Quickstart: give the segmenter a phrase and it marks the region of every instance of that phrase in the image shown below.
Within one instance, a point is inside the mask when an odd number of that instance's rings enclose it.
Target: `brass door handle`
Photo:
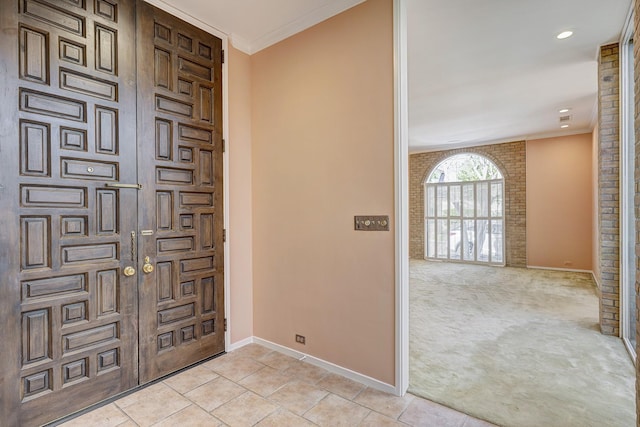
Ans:
[[[143,271],[145,274],[148,274],[154,271],[154,266],[150,263],[150,259],[147,255],[144,260]]]
[[[130,266],[124,267],[123,274],[128,277],[135,275],[136,272],[134,268]]]

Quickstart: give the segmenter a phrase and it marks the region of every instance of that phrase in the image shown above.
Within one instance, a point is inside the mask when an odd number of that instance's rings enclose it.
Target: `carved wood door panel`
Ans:
[[[135,252],[129,232],[136,229],[136,190],[120,189],[111,185],[136,181],[136,147],[135,48],[125,41],[134,38],[134,1],[125,0],[22,0],[1,2],[0,66],[2,97],[0,104],[0,173],[1,285],[0,314],[3,327],[1,393],[2,425],[36,425],[74,411],[137,384],[137,329],[136,276],[126,277],[122,270],[135,264]]]
[[[0,0],[0,251],[0,321],[4,327],[0,363],[0,425],[31,426],[48,422],[224,350],[223,310],[221,41],[137,0]],[[145,256],[155,271],[143,274]]]
[[[140,292],[140,382],[146,382],[224,350],[222,162],[222,53],[221,40],[146,4],[141,4],[138,15],[138,56],[141,67],[138,74],[138,137],[143,150],[138,159],[143,189],[140,213],[140,226],[147,231],[140,239],[141,257],[146,258],[155,271],[144,274]]]

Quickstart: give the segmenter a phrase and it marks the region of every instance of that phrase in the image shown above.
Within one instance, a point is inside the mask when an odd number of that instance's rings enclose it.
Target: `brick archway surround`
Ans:
[[[410,208],[410,257],[416,259],[424,259],[424,180],[437,164],[446,158],[456,154],[469,153],[478,154],[486,157],[495,163],[504,175],[505,185],[505,211],[506,265],[514,267],[526,267],[527,263],[526,244],[526,144],[524,140],[510,143],[488,145],[479,147],[410,154],[409,163],[410,179],[409,186]]]

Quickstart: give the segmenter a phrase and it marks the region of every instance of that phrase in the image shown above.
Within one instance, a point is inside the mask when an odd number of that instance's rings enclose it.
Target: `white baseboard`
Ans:
[[[527,269],[532,269],[546,270],[555,271],[575,272],[580,273],[588,273],[593,275],[593,272],[590,270],[577,269],[561,268],[550,267],[534,266],[527,265]]]
[[[283,354],[325,369],[330,372],[337,374],[355,381],[377,390],[391,394],[396,394],[396,387],[359,373],[332,363],[301,352],[257,337],[252,337],[252,342],[279,352]],[[236,347],[234,344],[235,349],[241,346]]]
[[[231,352],[245,346],[254,342],[254,337],[248,337],[248,338],[235,342],[231,344],[226,348],[226,352]]]

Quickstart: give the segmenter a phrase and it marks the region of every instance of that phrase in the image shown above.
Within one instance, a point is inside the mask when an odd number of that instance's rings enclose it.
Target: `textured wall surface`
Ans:
[[[599,110],[598,117],[599,130],[598,207],[600,262],[600,276],[598,281],[600,286],[600,326],[602,333],[619,336],[620,330],[619,290],[620,282],[619,260],[620,256],[619,239],[619,182],[620,162],[619,153],[620,147],[619,132],[619,48],[617,43],[601,47],[598,71],[599,76],[598,101]]]
[[[526,267],[527,263],[526,242],[526,145],[524,141],[496,144],[470,148],[411,154],[409,160],[410,180],[409,184],[410,208],[410,257],[416,259],[424,259],[424,182],[427,176],[435,166],[448,157],[456,154],[467,153],[473,153],[482,155],[493,161],[501,171],[505,179],[505,211],[506,265],[514,267]]]

